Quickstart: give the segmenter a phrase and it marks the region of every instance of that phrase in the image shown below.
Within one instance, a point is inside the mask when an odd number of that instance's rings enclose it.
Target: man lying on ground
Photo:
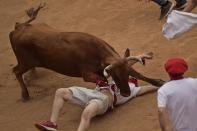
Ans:
[[[112,109],[116,106],[122,104],[135,97],[138,96],[145,94],[149,92],[155,91],[159,88],[151,85],[137,87],[137,80],[133,78],[130,77],[128,81],[130,87],[131,93],[129,97],[124,97],[120,95],[120,91],[117,87],[114,81],[109,82],[109,83],[102,81],[98,81],[95,89],[88,89],[84,87],[72,86],[74,87],[65,88],[61,88],[56,91],[52,111],[52,113],[49,121],[43,121],[39,123],[35,124],[35,125],[39,130],[43,131],[57,131],[57,121],[60,111],[62,108],[65,102],[71,102],[79,105],[83,107],[84,107],[84,109],[81,116],[81,120],[77,131],[85,131],[89,128],[90,122],[92,118],[98,115],[101,115],[107,112],[107,110]]]
[[[158,102],[159,118],[160,124],[162,131],[168,131],[172,129],[174,131],[197,131],[197,112],[196,114],[197,108],[197,79],[195,78],[184,78],[183,75],[187,70],[188,66],[185,60],[178,58],[174,58],[169,60],[168,60],[165,65],[165,69],[169,75],[171,80],[163,85],[158,91]],[[169,117],[168,115],[169,112]]]

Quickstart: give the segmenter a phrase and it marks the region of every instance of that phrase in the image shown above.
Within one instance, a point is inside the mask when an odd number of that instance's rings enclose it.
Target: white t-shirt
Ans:
[[[197,79],[191,78],[184,78],[186,79],[176,80],[168,82],[161,87],[158,91],[158,107],[166,107],[169,113],[173,128],[173,131],[197,131]]]
[[[126,102],[134,97],[136,97],[137,93],[140,91],[141,87],[136,87],[135,84],[134,84],[130,82],[128,83],[130,88],[131,93],[130,96],[126,97],[122,96],[120,93],[120,89],[118,88],[117,87],[114,81],[110,81],[112,82],[109,82],[109,87],[105,87],[108,88],[109,88],[111,93],[112,93],[113,96],[115,93],[117,100],[115,104],[116,105],[118,105],[126,103]],[[99,88],[104,88],[102,87],[98,87],[98,86],[95,88],[99,90]],[[114,92],[112,89],[110,88],[114,88]]]

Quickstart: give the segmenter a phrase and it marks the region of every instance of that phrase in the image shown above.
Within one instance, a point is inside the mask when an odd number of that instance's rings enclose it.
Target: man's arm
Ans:
[[[159,107],[158,109],[158,113],[160,126],[162,131],[172,131],[170,124],[169,126],[170,121],[169,123],[169,117],[165,107]]]
[[[157,98],[158,104],[158,113],[160,126],[162,131],[172,131],[171,126],[171,122],[170,124],[168,113],[166,108],[167,102],[167,95],[163,89],[162,90],[162,86],[161,89],[158,90],[158,94]]]
[[[141,87],[139,91],[136,96],[139,96],[149,93],[156,91],[160,88],[152,85],[147,85],[145,86],[141,86]]]
[[[188,0],[187,3],[187,5],[183,11],[186,12],[191,12],[197,5],[197,0]]]

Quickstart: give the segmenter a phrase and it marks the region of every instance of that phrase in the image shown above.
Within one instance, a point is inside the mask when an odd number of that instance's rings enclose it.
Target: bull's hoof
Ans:
[[[25,102],[29,101],[30,99],[29,94],[24,94],[26,95],[22,95],[22,101]]]
[[[24,103],[29,101],[30,100],[30,96],[29,98],[22,98],[22,102],[24,102]]]

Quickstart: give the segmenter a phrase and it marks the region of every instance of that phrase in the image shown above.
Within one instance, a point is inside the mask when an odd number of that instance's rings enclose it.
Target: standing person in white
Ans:
[[[183,75],[188,69],[188,66],[185,60],[178,58],[175,58],[168,60],[165,65],[165,69],[167,73],[168,73],[171,80],[162,86],[158,91],[158,104],[159,120],[162,131],[168,131],[172,130],[175,131],[197,131],[197,79],[193,78],[184,78]]]

